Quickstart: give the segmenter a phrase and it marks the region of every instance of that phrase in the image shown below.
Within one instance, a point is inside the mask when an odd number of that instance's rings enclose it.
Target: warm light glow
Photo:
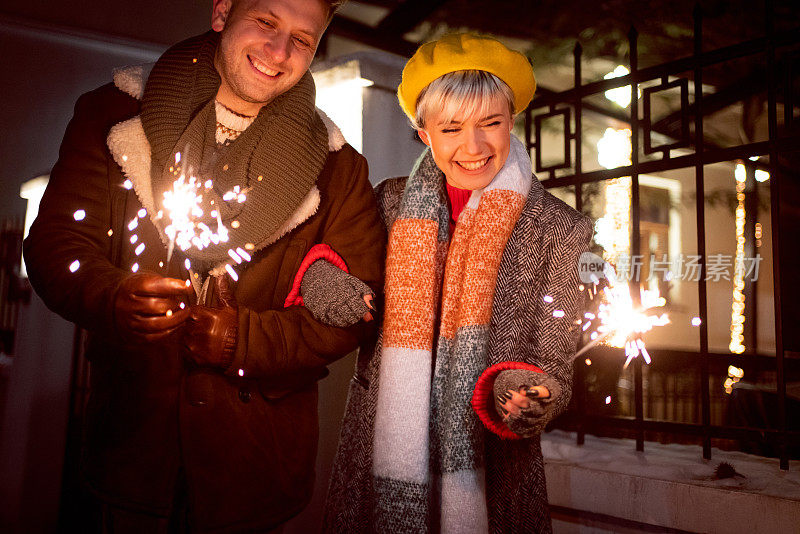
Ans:
[[[692,326],[700,326],[702,322],[700,317],[694,317],[691,322]]]
[[[75,272],[80,268],[80,264],[79,260],[74,260],[69,266],[69,268],[70,272],[74,273]]]
[[[733,365],[728,366],[728,377],[724,382],[723,386],[727,394],[732,394],[733,386],[737,383],[743,378],[744,374],[744,370]]]
[[[631,85],[616,88],[605,91],[605,97],[609,100],[624,108],[629,106],[631,102]],[[629,69],[622,65],[618,65],[613,71],[605,75],[603,79],[611,79],[624,76],[630,73]],[[638,93],[641,97],[641,91],[639,88]]]
[[[85,219],[86,215],[86,214],[85,210],[81,209],[74,211],[73,217],[75,221],[81,221]]]
[[[595,242],[604,249],[604,259],[615,265],[620,256],[629,255],[630,243],[631,177],[622,177],[607,181],[605,188],[605,207],[604,216],[598,219],[595,224]],[[631,164],[631,129],[615,130],[609,127],[597,144],[598,161],[604,168],[614,168]]]
[[[314,73],[317,91],[316,96],[316,106],[321,109],[337,124],[348,143],[361,153],[363,145],[363,88],[373,85],[373,81],[362,78],[358,61],[353,60],[326,70]]]
[[[735,180],[738,204],[735,213],[736,252],[734,265],[731,319],[729,350],[736,355],[745,352],[744,338],[745,308],[744,282],[745,272],[744,257],[745,235],[745,181],[742,175],[745,167],[741,164],[737,164],[735,172]],[[738,172],[741,166],[742,172]]]

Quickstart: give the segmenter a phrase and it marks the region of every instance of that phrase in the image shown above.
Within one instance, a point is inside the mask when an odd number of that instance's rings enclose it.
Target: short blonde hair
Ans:
[[[455,116],[460,114],[466,116],[485,113],[495,98],[501,97],[506,100],[511,118],[515,115],[514,110],[514,94],[510,87],[498,77],[486,71],[480,70],[461,70],[445,74],[436,79],[421,91],[417,100],[415,117],[411,124],[417,129],[425,129],[426,121],[436,112],[443,113],[444,123],[449,123]]]

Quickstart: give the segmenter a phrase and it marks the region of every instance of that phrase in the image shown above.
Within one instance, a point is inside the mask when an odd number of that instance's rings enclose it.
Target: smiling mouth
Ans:
[[[281,71],[276,70],[269,67],[265,64],[257,59],[253,57],[248,55],[248,58],[252,66],[261,73],[267,76],[272,77],[276,77],[281,74]]]
[[[474,171],[479,170],[486,166],[490,160],[494,156],[491,156],[475,161],[456,161],[455,163],[459,166],[465,170],[470,171]]]

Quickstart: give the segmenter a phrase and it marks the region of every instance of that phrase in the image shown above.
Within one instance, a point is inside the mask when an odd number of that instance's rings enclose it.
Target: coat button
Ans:
[[[251,398],[251,392],[248,390],[243,388],[239,390],[238,395],[241,402],[246,403],[250,402]]]

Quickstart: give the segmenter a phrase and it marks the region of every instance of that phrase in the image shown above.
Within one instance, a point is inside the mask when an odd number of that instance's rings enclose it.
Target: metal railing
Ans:
[[[535,99],[525,113],[525,135],[529,150],[535,150],[534,167],[546,188],[567,188],[574,192],[575,208],[584,211],[585,185],[623,177],[631,177],[631,256],[640,255],[640,175],[683,169],[694,169],[696,194],[696,236],[700,267],[697,298],[699,303],[699,351],[683,353],[698,376],[699,417],[697,423],[645,419],[645,397],[641,359],[633,359],[633,416],[592,414],[587,409],[587,365],[575,364],[575,395],[569,411],[557,423],[577,430],[579,445],[587,432],[600,433],[613,429],[636,438],[636,450],[643,451],[646,433],[675,436],[693,436],[702,442],[703,457],[710,460],[712,439],[753,440],[774,445],[782,469],[789,469],[788,444],[800,443],[800,432],[787,429],[786,367],[788,359],[783,345],[782,270],[779,259],[784,244],[779,216],[787,200],[779,194],[787,179],[777,168],[778,157],[800,147],[800,137],[794,111],[798,104],[795,90],[800,43],[800,31],[775,33],[772,5],[766,2],[764,37],[709,51],[703,51],[702,12],[698,6],[694,12],[694,53],[688,57],[642,69],[638,66],[637,31],[632,27],[629,33],[629,75],[583,84],[581,68],[583,51],[579,42],[574,49],[574,88],[565,91],[548,93]],[[710,382],[710,367],[736,355],[710,353],[709,346],[705,194],[706,190],[705,165],[742,159],[747,169],[747,189],[751,207],[756,196],[753,177],[756,165],[771,172],[769,183],[774,295],[775,356],[762,357],[752,351],[743,357],[759,361],[760,368],[774,368],[777,403],[775,428],[712,424]],[[739,59],[765,56],[766,76],[753,91],[767,94],[768,139],[729,146],[716,146],[704,137],[704,116],[722,108],[724,103],[713,99],[714,94],[704,95],[703,77],[706,69]],[[631,125],[631,165],[583,172],[582,164],[584,136],[583,117],[587,113],[599,114]],[[668,129],[652,124],[651,101],[654,94],[667,90],[680,91],[680,108],[672,117],[679,126]],[[543,164],[543,122],[560,118],[563,130],[563,161]],[[630,87],[630,111],[606,110],[590,98],[622,87]],[[755,341],[755,313],[751,308],[746,336]],[[651,351],[654,360],[673,357],[681,351]],[[656,147],[652,135],[658,130],[671,140]],[[638,299],[639,280],[631,281],[631,295]],[[783,104],[783,124],[778,128],[778,99]],[[751,232],[755,221],[751,208],[745,228]],[[768,156],[768,163],[749,161],[754,156]],[[752,298],[756,291],[752,282],[744,290]],[[690,85],[694,93],[693,103],[688,102]]]

